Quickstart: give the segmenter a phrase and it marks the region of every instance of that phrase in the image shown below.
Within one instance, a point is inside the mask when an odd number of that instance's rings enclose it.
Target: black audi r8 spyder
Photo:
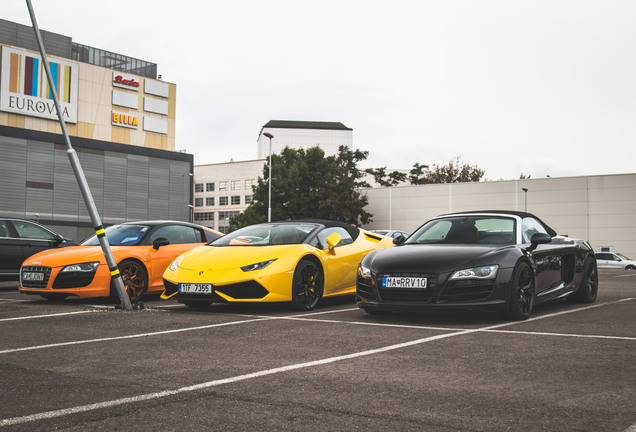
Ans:
[[[572,302],[591,303],[596,300],[598,288],[597,264],[593,250],[587,241],[561,236],[537,217],[529,213],[506,211],[482,211],[449,214],[436,217],[425,223],[406,239],[402,238],[395,241],[398,247],[375,250],[364,257],[358,269],[356,289],[358,306],[369,313],[390,310],[462,309],[500,311],[511,320],[523,320],[529,317],[535,305],[562,298]]]

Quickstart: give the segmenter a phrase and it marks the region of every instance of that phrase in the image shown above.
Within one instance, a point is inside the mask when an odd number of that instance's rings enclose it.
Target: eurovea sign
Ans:
[[[53,97],[46,75],[41,56],[26,51],[3,46],[0,85],[0,111],[54,120],[58,119]],[[78,83],[79,67],[77,63],[56,59],[49,62],[51,73],[65,122],[77,123]]]
[[[140,84],[138,77],[131,75],[124,74],[120,72],[113,72],[113,86],[126,89],[138,91]]]

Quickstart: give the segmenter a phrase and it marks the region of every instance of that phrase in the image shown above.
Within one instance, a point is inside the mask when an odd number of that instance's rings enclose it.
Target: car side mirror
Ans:
[[[397,235],[393,240],[394,245],[399,246],[405,243],[406,238],[404,235],[400,234],[401,235]]]
[[[161,246],[165,246],[170,244],[170,242],[167,238],[159,237],[153,241],[153,249],[158,250]]]
[[[333,233],[327,237],[326,241],[329,251],[333,253],[333,251],[336,246],[341,240],[342,237],[337,233]]]
[[[536,233],[532,235],[531,240],[531,246],[527,249],[530,251],[534,250],[540,244],[546,244],[551,242],[553,238],[549,235],[545,233]]]
[[[64,238],[60,235],[56,235],[55,237],[54,244],[57,246],[63,243],[64,242]]]

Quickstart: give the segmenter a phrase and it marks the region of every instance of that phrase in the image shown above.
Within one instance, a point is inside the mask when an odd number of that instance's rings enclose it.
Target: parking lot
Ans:
[[[225,430],[339,431],[346,430],[402,431],[636,431],[636,272],[601,270],[598,301],[591,305],[575,305],[564,301],[538,307],[529,321],[508,323],[495,316],[463,312],[420,315],[408,314],[371,316],[356,308],[352,298],[326,299],[316,311],[296,314],[283,305],[215,305],[201,311],[155,297],[145,299],[145,310],[126,312],[101,299],[68,299],[59,303],[17,293],[16,283],[0,283],[0,376],[0,425],[6,430]]]

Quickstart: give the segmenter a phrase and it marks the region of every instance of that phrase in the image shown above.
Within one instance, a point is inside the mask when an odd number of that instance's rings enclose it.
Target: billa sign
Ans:
[[[53,97],[41,57],[33,53],[3,46],[0,85],[0,111],[54,120],[58,119]],[[79,65],[75,63],[63,60],[56,59],[49,62],[51,73],[60,104],[64,121],[70,123],[77,123],[78,85]]]
[[[139,124],[138,116],[128,113],[116,112],[114,111],[112,112],[111,123],[112,125],[131,128],[137,129]]]

